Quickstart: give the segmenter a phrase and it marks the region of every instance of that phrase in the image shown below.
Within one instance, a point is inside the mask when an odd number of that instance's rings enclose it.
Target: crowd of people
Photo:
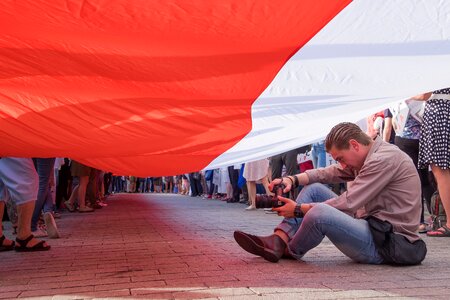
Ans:
[[[257,194],[273,195],[274,184],[283,183],[286,187],[281,198],[286,205],[272,210],[286,218],[275,230],[275,234],[264,238],[237,231],[234,238],[243,249],[275,263],[284,255],[300,258],[319,243],[325,235],[346,255],[358,262],[381,263],[389,260],[381,254],[371,226],[374,219],[388,222],[393,233],[406,237],[409,243],[416,245],[420,239],[417,233],[425,233],[433,237],[450,237],[450,223],[440,224],[439,228],[431,228],[425,217],[425,207],[429,207],[430,199],[437,190],[446,212],[450,211],[450,88],[412,97],[409,101],[425,101],[423,114],[412,103],[402,124],[398,116],[402,111],[391,108],[370,117],[366,133],[353,123],[343,123],[332,129],[327,139],[265,159],[221,168],[171,176],[151,177],[121,176],[87,166],[77,161],[66,158],[22,158],[0,157],[0,216],[9,219],[16,235],[15,241],[7,239],[0,227],[0,251],[12,250],[21,251],[41,251],[51,249],[46,241],[37,239],[45,237],[56,238],[61,237],[55,219],[60,218],[62,211],[89,213],[107,206],[105,201],[108,195],[119,193],[169,193],[221,200],[230,203],[247,203],[246,211],[255,211],[258,207]],[[358,229],[358,240],[348,239],[348,233]],[[343,225],[340,231],[332,230],[324,223]],[[414,246],[417,253],[424,253],[423,246]],[[429,177],[431,172],[438,185],[434,187]],[[326,152],[331,155],[337,164],[331,164]],[[298,159],[307,154],[311,162]],[[355,247],[366,247],[364,251],[356,251]],[[399,215],[403,221],[394,216]]]

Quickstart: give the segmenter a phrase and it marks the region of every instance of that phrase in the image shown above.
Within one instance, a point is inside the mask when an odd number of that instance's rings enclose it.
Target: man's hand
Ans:
[[[298,203],[290,199],[279,196],[278,197],[279,200],[285,203],[286,204],[282,206],[277,208],[272,208],[272,210],[278,212],[278,215],[283,217],[290,218],[295,217],[294,212],[295,208],[298,204]],[[303,203],[299,205],[301,205],[301,209],[304,215],[305,214],[312,208],[312,205],[307,203]]]
[[[278,212],[278,215],[281,216],[288,218],[290,218],[294,217],[294,210],[297,204],[298,203],[290,199],[279,196],[278,195],[278,200],[279,200],[285,203],[283,206],[276,208],[272,208],[272,210]]]
[[[284,188],[283,193],[287,193],[291,190],[292,186],[292,183],[290,179],[284,178],[276,178],[278,179],[274,179],[269,185],[269,190],[273,192],[276,192],[274,191],[273,190],[274,186],[279,184],[282,182],[285,186],[285,190]],[[284,199],[286,199],[285,197]]]

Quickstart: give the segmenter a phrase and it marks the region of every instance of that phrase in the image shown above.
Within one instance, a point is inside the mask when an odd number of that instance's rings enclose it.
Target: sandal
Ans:
[[[41,241],[31,247],[27,247],[28,243],[35,237],[31,234],[29,237],[23,240],[16,238],[16,242],[15,251],[20,252],[25,252],[42,251],[46,251],[50,249],[50,245],[45,246],[45,241]]]
[[[445,225],[442,226],[442,227],[436,230],[430,231],[427,232],[427,236],[432,237],[450,237],[450,229]]]
[[[3,234],[0,238],[0,252],[13,250],[15,246],[15,242],[13,240],[11,245],[3,245],[3,244],[5,240],[6,239],[4,235]]]

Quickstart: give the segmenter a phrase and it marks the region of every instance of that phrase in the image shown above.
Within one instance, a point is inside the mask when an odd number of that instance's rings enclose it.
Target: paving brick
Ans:
[[[92,286],[89,287],[79,287],[60,289],[45,289],[30,291],[25,291],[21,293],[19,297],[21,298],[28,297],[49,296],[65,295],[76,294],[80,296],[79,298],[85,298],[82,294],[86,292],[90,292],[94,291]]]
[[[245,288],[207,288],[209,289],[190,290],[192,291],[175,292],[173,293],[175,298],[190,298],[188,299],[197,298],[214,298],[230,296],[252,295],[256,294],[251,289]]]
[[[281,219],[277,216],[266,214],[262,211],[246,212],[243,204],[229,204],[218,201],[208,201],[192,197],[163,195],[121,194],[110,197],[108,207],[92,214],[75,214],[63,213],[63,218],[57,221],[63,238],[48,241],[52,246],[51,251],[40,253],[22,253],[6,252],[1,254],[0,275],[0,299],[20,297],[37,299],[122,298],[165,299],[300,299],[386,299],[419,298],[447,299],[450,292],[450,253],[445,239],[424,238],[429,249],[427,258],[421,265],[412,267],[394,267],[383,265],[367,265],[354,263],[337,250],[329,240],[325,239],[321,245],[311,251],[300,261],[284,259],[275,264],[245,252],[235,242],[232,234],[235,229],[263,235],[271,233],[273,228]],[[5,235],[10,236],[10,223],[5,223]]]
[[[20,295],[21,291],[4,292],[1,292],[0,290],[0,299],[7,299],[16,298]]]
[[[110,288],[109,290],[105,290],[92,292],[86,292],[82,294],[84,295],[82,296],[96,299],[100,298],[104,299],[105,298],[113,298],[117,299],[119,297],[126,297],[131,295],[130,291],[128,288],[124,289],[116,289]]]
[[[95,285],[110,284],[128,283],[131,281],[129,277],[115,277],[111,278],[98,278],[86,280],[66,281],[62,282],[61,285],[62,288],[73,287],[78,287]]]
[[[157,281],[148,281],[142,282],[122,283],[108,284],[96,285],[95,287],[95,291],[101,291],[115,289],[128,289],[147,288],[151,288],[155,287],[159,288],[163,287],[167,287],[165,281],[161,280]]]

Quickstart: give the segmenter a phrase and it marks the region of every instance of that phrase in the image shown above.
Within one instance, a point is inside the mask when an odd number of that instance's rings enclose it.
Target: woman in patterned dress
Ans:
[[[419,168],[426,168],[430,165],[438,185],[438,189],[447,217],[447,223],[440,228],[434,231],[429,231],[426,235],[436,237],[450,237],[450,221],[449,217],[450,213],[450,88],[446,88],[414,97],[414,99],[427,101],[425,107],[419,149]]]

